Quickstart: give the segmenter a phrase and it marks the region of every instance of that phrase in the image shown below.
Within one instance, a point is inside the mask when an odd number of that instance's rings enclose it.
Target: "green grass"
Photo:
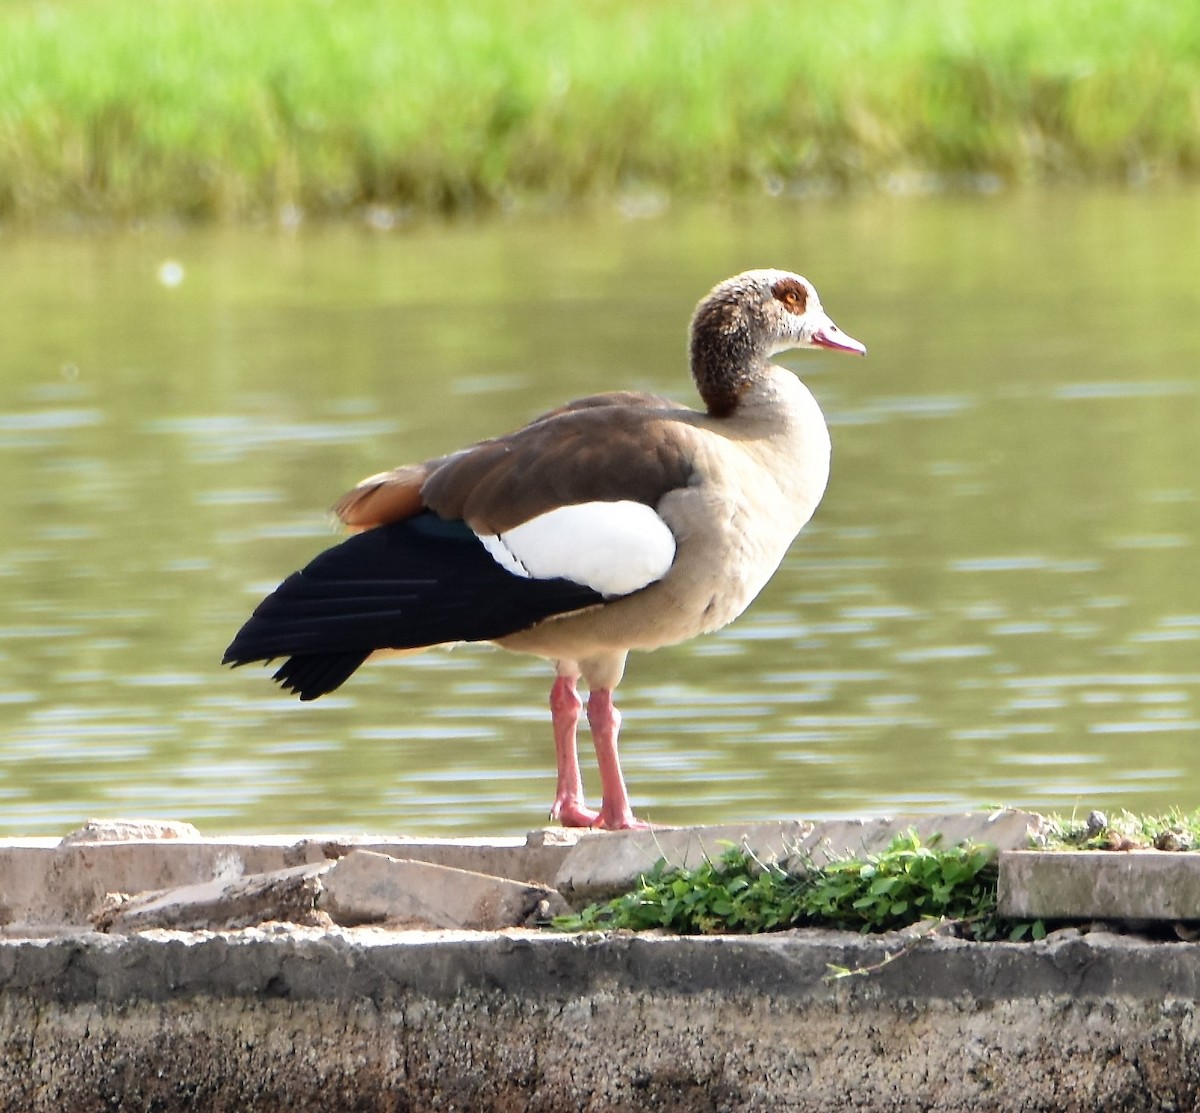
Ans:
[[[420,212],[457,212],[527,203],[558,204],[648,190],[684,197],[867,186],[930,175],[949,182],[1195,175],[1200,169],[1200,6],[1173,0],[1015,0],[842,0],[838,3],[599,0],[427,0],[409,5],[373,0],[139,0],[0,0],[0,216],[27,220],[77,212],[127,218],[156,214],[229,219],[276,213],[286,206],[321,215],[377,205]]]
[[[1168,851],[1188,851],[1200,848],[1200,811],[1186,812],[1176,809],[1160,815],[1137,815],[1124,810],[1111,816],[1094,811],[1086,817],[1048,816],[1048,825],[1042,843],[1045,849],[1064,849],[1127,850],[1151,848]]]

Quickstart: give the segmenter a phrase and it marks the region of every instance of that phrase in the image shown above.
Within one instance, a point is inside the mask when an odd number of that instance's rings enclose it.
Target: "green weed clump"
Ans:
[[[563,931],[661,929],[680,934],[753,933],[816,925],[877,933],[917,924],[953,921],[964,934],[977,940],[1044,935],[1043,925],[1001,923],[996,914],[997,872],[993,850],[979,846],[941,847],[935,838],[925,845],[912,830],[894,839],[882,853],[794,870],[773,862],[761,862],[740,848],[730,848],[717,860],[707,860],[695,869],[675,869],[660,860],[631,893],[554,920],[554,927]]]
[[[324,214],[381,206],[418,212],[448,212],[658,192],[681,197],[938,182],[1021,182],[1063,177],[1135,179],[1200,172],[1200,6],[1173,0],[1058,0],[997,4],[989,0],[844,0],[838,4],[796,5],[777,0],[568,3],[563,0],[428,0],[422,3],[241,0],[42,0],[0,5],[0,216],[34,218],[70,212],[128,218],[154,215],[237,218],[288,211]]]

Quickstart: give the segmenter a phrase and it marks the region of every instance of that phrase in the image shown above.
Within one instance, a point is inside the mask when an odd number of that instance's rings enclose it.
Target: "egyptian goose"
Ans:
[[[770,362],[771,355],[790,348],[824,348],[865,355],[865,347],[836,328],[806,278],[779,270],[754,270],[721,282],[701,301],[690,324],[691,371],[705,411],[691,409],[655,395],[623,391],[586,397],[545,414],[516,431],[423,463],[403,466],[365,479],[337,503],[334,511],[356,535],[323,552],[264,599],[225,652],[223,664],[286,659],[273,678],[304,701],[333,691],[375,653],[479,640],[549,659],[557,671],[550,698],[557,762],[557,789],[550,816],[565,825],[617,829],[645,827],[631,809],[616,750],[620,716],[612,701],[630,650],[668,646],[724,626],[740,614],[768,581],[822,496],[828,479],[831,440],[813,395],[792,373]],[[580,677],[588,686],[587,714],[600,771],[602,803],[598,813],[585,805],[576,749]]]

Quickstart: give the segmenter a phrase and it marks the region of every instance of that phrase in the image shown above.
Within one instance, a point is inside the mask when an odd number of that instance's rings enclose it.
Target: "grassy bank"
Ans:
[[[426,0],[419,4],[323,0],[166,0],[6,1],[0,11],[0,217],[36,219],[72,211],[126,217],[151,214],[238,218],[294,206],[314,214],[376,205],[455,212],[525,200],[560,202],[650,188],[681,196],[877,184],[902,175],[1020,182],[1062,176],[1119,178],[1200,173],[1200,6],[1172,0],[1059,0],[996,4],[990,0],[848,0],[823,6],[768,0],[742,2],[609,0]]]

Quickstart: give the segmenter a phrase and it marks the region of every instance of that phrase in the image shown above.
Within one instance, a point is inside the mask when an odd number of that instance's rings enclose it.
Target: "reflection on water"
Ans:
[[[1088,194],[985,199],[873,200],[675,214],[644,223],[592,218],[369,234],[355,228],[0,238],[0,767],[0,831],[61,832],[94,813],[188,818],[207,829],[517,832],[540,822],[554,788],[544,663],[479,649],[439,652],[367,669],[336,695],[304,707],[278,694],[259,670],[221,671],[219,654],[257,596],[335,537],[324,507],[361,475],[512,427],[560,400],[609,387],[652,389],[687,399],[682,337],[694,300],[717,279],[750,266],[793,266],[815,279],[834,317],[871,349],[866,361],[788,354],[822,402],[834,432],[834,476],[825,503],[757,604],[731,629],[681,648],[633,657],[622,692],[627,770],[638,813],[663,822],[959,808],[1001,802],[1062,810],[1200,804],[1200,585],[1200,493],[1195,444],[1200,427],[1199,196]]]

